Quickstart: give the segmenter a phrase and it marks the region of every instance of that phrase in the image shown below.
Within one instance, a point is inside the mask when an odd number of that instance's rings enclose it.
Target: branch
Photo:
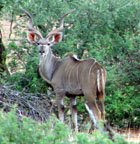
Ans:
[[[12,17],[10,25],[10,31],[8,39],[10,39],[10,38],[12,34],[12,28],[13,24],[14,12],[12,12]]]
[[[50,98],[50,96],[43,94],[38,94],[28,93],[16,91],[11,89],[11,86],[0,86],[0,104],[4,111],[9,111],[10,108],[11,110],[12,105],[15,104],[17,105],[17,111],[20,112],[19,115],[23,115],[31,117],[36,120],[43,121],[47,120],[51,113],[56,111],[56,107],[53,103]]]

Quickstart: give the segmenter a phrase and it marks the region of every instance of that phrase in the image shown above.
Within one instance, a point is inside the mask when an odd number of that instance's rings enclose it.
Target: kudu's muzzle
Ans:
[[[45,47],[41,46],[39,52],[42,56],[45,52],[44,48]]]

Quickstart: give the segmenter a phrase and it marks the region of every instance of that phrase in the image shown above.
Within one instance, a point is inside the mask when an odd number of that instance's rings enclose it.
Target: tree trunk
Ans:
[[[2,34],[0,29],[0,76],[3,72],[7,72],[5,73],[9,74],[8,70],[6,66],[6,51],[2,41]]]

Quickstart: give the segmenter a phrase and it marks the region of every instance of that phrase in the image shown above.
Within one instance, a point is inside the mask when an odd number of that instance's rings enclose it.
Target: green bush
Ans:
[[[65,125],[53,116],[47,121],[45,123],[33,121],[32,119],[22,116],[24,117],[19,117],[15,111],[16,110],[11,110],[13,111],[6,113],[2,113],[4,112],[0,111],[0,126],[1,124],[0,131],[0,144],[102,144],[126,144],[126,142],[121,138],[117,136],[114,142],[113,142],[109,139],[108,138],[106,134],[102,134],[98,132],[92,134],[82,133],[77,133],[73,132]]]
[[[137,93],[137,89],[133,86],[125,86],[120,89],[121,88],[116,88],[116,90],[112,92],[110,89],[110,93],[106,98],[106,102],[107,104],[106,109],[107,119],[111,121],[109,122],[113,125],[117,125],[121,127],[135,127],[139,126],[140,117],[139,116],[139,109],[138,107],[140,106],[139,95]],[[108,90],[110,87],[111,89],[113,88],[108,86]],[[111,103],[111,100],[113,100],[113,103]],[[108,106],[109,104],[109,108]],[[115,120],[114,118],[115,116]]]

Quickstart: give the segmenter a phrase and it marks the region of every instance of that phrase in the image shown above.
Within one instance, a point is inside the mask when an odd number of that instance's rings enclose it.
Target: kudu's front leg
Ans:
[[[76,101],[76,97],[71,97],[70,100],[71,104],[71,108],[72,120],[72,126],[73,126],[75,131],[77,132],[78,130],[78,125],[77,118],[77,114]]]
[[[56,94],[56,100],[58,108],[58,116],[61,121],[64,122],[64,95]]]

